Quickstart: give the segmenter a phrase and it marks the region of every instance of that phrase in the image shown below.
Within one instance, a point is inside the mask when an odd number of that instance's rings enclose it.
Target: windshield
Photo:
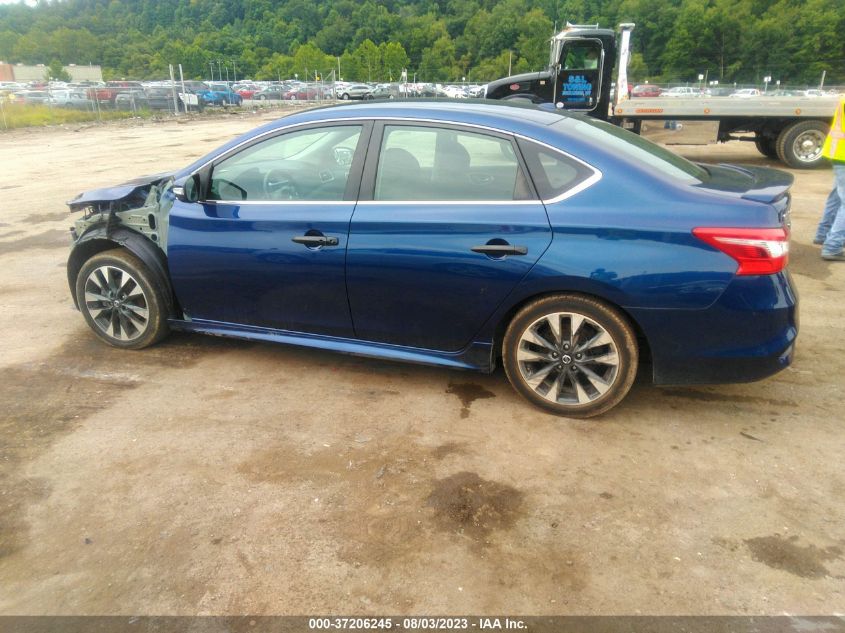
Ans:
[[[707,179],[707,172],[701,167],[677,155],[670,151],[620,127],[598,120],[587,118],[566,117],[553,124],[553,126],[605,148],[616,156],[624,156],[636,163],[649,166],[668,176],[689,183],[699,183]]]

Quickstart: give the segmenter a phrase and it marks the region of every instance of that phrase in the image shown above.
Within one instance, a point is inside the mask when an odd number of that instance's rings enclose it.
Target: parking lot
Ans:
[[[182,166],[240,133],[280,115],[268,111],[190,119],[13,131],[0,135],[2,213],[0,231],[0,614],[484,614],[819,614],[845,611],[845,491],[843,417],[845,350],[845,264],[822,261],[811,239],[832,180],[830,169],[795,173],[791,265],[802,302],[796,364],[769,380],[745,385],[656,388],[642,375],[623,404],[601,418],[583,421],[556,418],[526,403],[510,388],[502,371],[486,375],[378,361],[276,345],[176,334],[149,350],[122,353],[98,342],[73,307],[65,275],[71,220],[64,203],[79,192]],[[782,166],[759,155],[751,142],[672,149],[693,160]]]

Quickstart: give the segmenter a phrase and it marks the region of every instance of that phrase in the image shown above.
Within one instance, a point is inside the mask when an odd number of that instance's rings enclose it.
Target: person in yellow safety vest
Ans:
[[[825,205],[822,218],[818,226],[814,244],[822,245],[821,257],[826,260],[833,261],[845,261],[845,197],[845,95],[840,100],[828,135],[822,149],[823,156],[831,160],[833,168],[834,186]]]

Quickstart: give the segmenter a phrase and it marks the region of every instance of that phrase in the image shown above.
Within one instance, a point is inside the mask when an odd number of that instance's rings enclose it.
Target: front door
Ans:
[[[528,181],[518,150],[510,137],[470,128],[418,123],[389,123],[375,129],[365,171],[361,196],[352,219],[347,257],[347,284],[355,331],[361,339],[436,350],[457,351],[469,345],[483,324],[549,246],[552,234],[545,210]]]
[[[368,128],[358,123],[315,126],[281,133],[227,154],[213,164],[205,199],[193,204],[177,202],[171,210],[168,243],[168,259],[175,292],[189,318],[193,319],[347,337],[353,334],[344,278],[348,230],[357,195]]]

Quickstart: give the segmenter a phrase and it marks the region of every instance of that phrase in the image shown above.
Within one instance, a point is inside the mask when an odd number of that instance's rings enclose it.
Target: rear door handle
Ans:
[[[337,246],[339,242],[338,238],[320,235],[305,235],[303,236],[298,236],[291,238],[294,243],[302,244],[308,247],[327,246]]]
[[[527,247],[523,246],[518,246],[507,244],[487,244],[483,245],[470,247],[472,251],[495,257],[499,257],[507,255],[527,255],[528,251]]]

